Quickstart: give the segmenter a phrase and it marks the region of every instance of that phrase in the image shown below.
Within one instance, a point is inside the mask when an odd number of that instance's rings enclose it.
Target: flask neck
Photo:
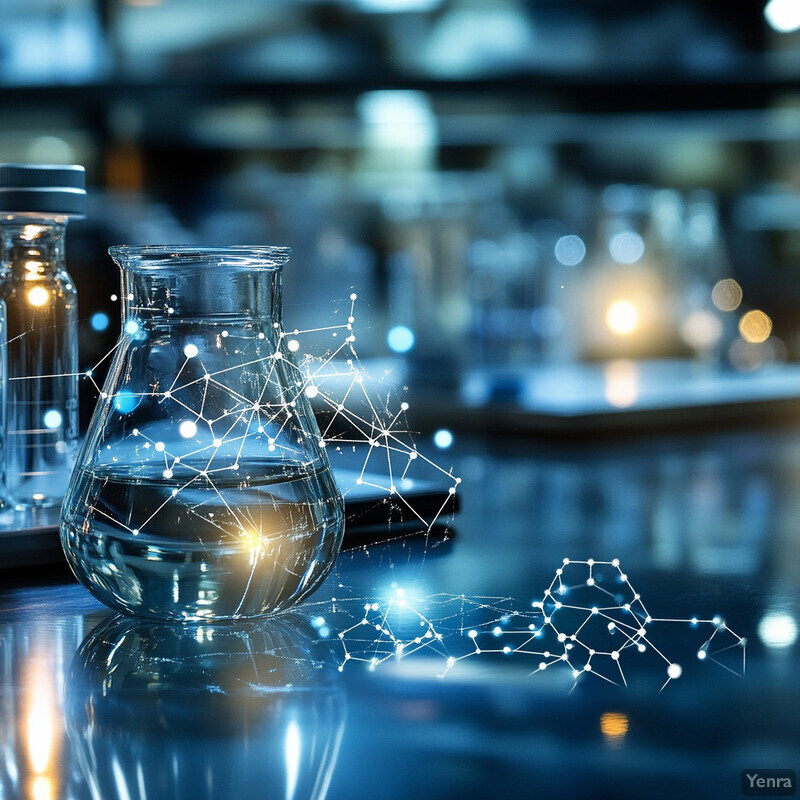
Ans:
[[[141,269],[135,264],[122,263],[122,284],[123,320],[150,320],[165,324],[182,321],[257,319],[280,326],[282,322],[281,274],[279,270],[253,270],[224,266],[205,266],[194,268],[177,268]]]
[[[64,246],[67,217],[28,217],[14,216],[4,219],[0,225],[0,257],[4,269],[9,269],[22,276],[44,274],[62,269],[64,265]]]

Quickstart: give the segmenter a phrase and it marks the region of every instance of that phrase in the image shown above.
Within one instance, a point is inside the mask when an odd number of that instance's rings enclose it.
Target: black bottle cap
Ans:
[[[84,217],[86,210],[85,170],[83,166],[74,165],[20,164],[0,163],[0,214],[29,213],[76,217]]]

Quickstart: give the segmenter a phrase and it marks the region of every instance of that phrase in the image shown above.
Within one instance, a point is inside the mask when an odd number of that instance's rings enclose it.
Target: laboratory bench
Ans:
[[[751,774],[800,768],[800,661],[797,642],[800,587],[800,428],[561,440],[456,433],[452,446],[429,454],[458,477],[459,513],[442,518],[429,534],[395,527],[350,541],[321,589],[287,615],[254,623],[159,626],[112,615],[71,579],[65,565],[3,571],[0,577],[0,797],[4,800],[192,798],[489,798],[737,798]]]

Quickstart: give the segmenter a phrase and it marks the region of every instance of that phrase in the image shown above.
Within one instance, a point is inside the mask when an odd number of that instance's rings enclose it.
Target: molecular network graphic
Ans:
[[[463,595],[438,594],[416,600],[408,597],[402,587],[395,586],[389,596],[381,601],[363,602],[363,617],[337,633],[342,648],[341,669],[349,662],[364,662],[372,669],[391,659],[400,659],[423,650],[442,659],[444,676],[460,661],[482,655],[523,656],[533,661],[531,675],[561,668],[570,670],[575,681],[590,675],[618,685],[628,685],[624,667],[646,652],[653,654],[662,663],[665,680],[660,689],[683,675],[683,667],[668,656],[659,645],[656,633],[666,625],[679,625],[702,632],[702,638],[694,653],[699,661],[712,662],[742,677],[745,671],[746,640],[732,631],[722,618],[668,618],[652,616],[617,559],[606,561],[564,559],[541,598],[532,602],[530,609],[518,610],[508,598],[470,598]],[[735,655],[732,665],[722,660],[725,654]]]

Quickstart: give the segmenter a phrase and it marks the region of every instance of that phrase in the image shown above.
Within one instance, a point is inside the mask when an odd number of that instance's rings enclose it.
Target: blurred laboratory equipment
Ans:
[[[84,216],[86,198],[84,168],[80,166],[0,164],[0,259],[3,269],[0,296],[6,302],[8,347],[7,476],[9,498],[18,507],[58,506],[62,501],[72,469],[78,438],[78,330],[77,291],[65,263],[65,236],[68,219]]]

